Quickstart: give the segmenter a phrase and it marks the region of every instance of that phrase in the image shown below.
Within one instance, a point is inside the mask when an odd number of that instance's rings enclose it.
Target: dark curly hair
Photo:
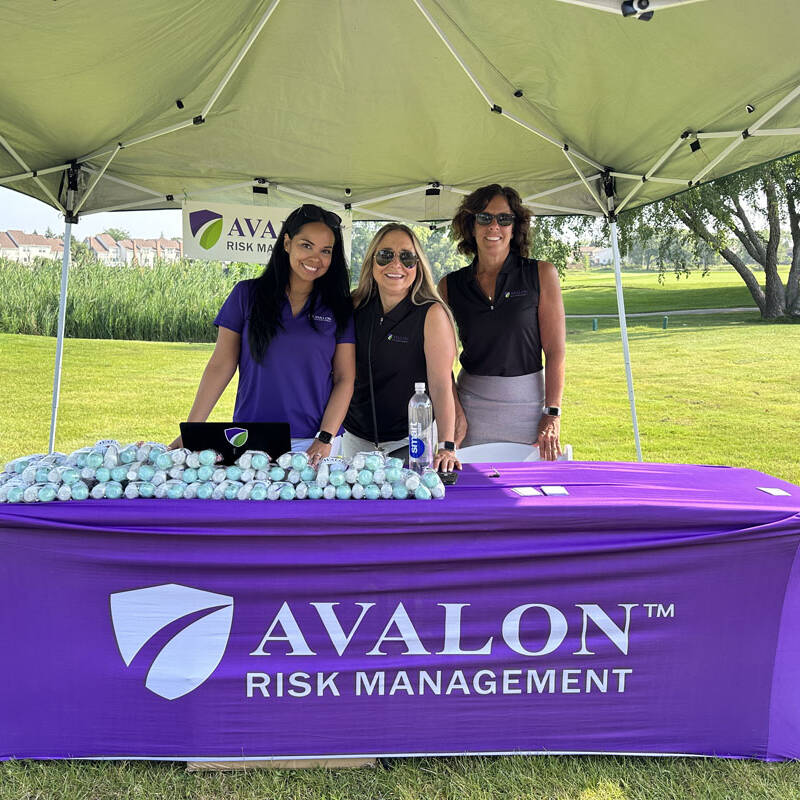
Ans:
[[[523,205],[520,195],[514,188],[497,184],[493,184],[477,189],[464,198],[452,222],[453,236],[457,243],[457,252],[470,256],[477,256],[477,246],[474,231],[476,213],[483,211],[495,196],[501,195],[505,197],[515,217],[514,230],[510,248],[524,257],[528,257],[531,212]]]

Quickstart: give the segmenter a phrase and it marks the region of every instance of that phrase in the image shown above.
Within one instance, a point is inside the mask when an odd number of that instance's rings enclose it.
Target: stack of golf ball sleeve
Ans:
[[[274,462],[262,451],[247,451],[231,466],[222,465],[218,454],[212,450],[195,452],[184,449],[168,450],[165,445],[152,442],[122,446],[117,440],[106,439],[70,453],[33,454],[8,462],[0,476],[0,502],[26,503],[96,499],[143,498],[234,500],[355,499],[443,499],[446,491],[438,474],[430,469],[420,474],[403,467],[401,459],[384,456],[380,451],[357,453],[350,462],[338,457],[325,458],[314,468],[309,462],[307,453],[300,451],[284,453]]]

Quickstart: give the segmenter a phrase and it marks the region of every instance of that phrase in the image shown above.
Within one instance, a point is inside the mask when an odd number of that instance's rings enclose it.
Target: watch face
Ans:
[[[328,432],[324,431],[320,431],[316,438],[324,444],[330,444],[332,440],[332,435]]]

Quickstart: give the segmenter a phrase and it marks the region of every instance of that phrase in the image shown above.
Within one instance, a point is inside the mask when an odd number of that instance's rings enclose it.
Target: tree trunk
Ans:
[[[786,313],[794,317],[800,317],[800,216],[796,204],[796,199],[790,189],[788,193],[788,208],[791,234],[793,243],[792,250],[792,259],[786,287]]]
[[[765,290],[765,307],[762,311],[762,319],[775,319],[785,316],[785,307],[786,297],[784,287],[778,271],[777,256],[780,239],[780,219],[779,204],[776,185],[770,176],[763,179],[763,186],[767,201],[767,216],[769,224],[769,238],[764,252]]]
[[[686,213],[678,210],[676,214],[682,223],[696,235],[702,239],[716,252],[723,256],[734,268],[743,280],[760,311],[763,319],[767,310],[767,302],[765,294],[754,274],[737,254],[729,248],[725,247],[721,248],[716,247],[714,237],[702,222]]]

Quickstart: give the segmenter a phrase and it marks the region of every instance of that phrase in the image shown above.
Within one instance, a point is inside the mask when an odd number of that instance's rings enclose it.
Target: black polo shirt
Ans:
[[[488,376],[517,376],[537,372],[542,369],[542,353],[538,319],[539,289],[538,261],[525,258],[512,251],[505,261],[497,277],[494,297],[491,302],[481,288],[475,276],[477,261],[447,276],[448,301],[456,321],[463,349],[459,360],[469,374]]]
[[[402,439],[408,435],[408,403],[413,394],[415,382],[428,382],[424,349],[424,324],[431,302],[414,306],[409,295],[385,315],[378,295],[354,312],[356,343],[356,375],[354,393],[344,423],[345,430],[359,437],[374,441],[375,431],[370,394],[370,362],[372,372],[378,441]]]

